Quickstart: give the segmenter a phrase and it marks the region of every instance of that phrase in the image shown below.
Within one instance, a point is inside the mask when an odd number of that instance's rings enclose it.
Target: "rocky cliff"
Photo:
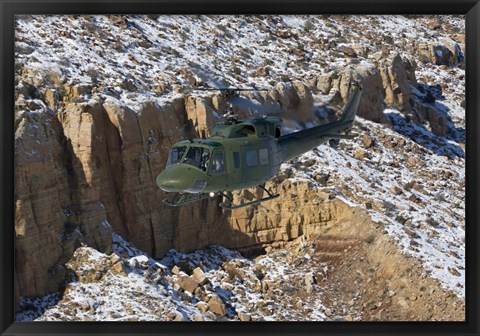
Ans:
[[[211,107],[207,110],[205,100],[196,97],[196,104],[192,104],[192,98],[170,101],[161,106],[148,101],[136,113],[109,97],[91,97],[88,90],[83,95],[62,97],[54,103],[63,106],[55,111],[40,103],[44,111],[36,113],[22,113],[17,121],[16,138],[16,169],[17,253],[17,268],[21,292],[25,295],[42,295],[57,288],[65,276],[63,264],[78,246],[85,244],[107,253],[111,248],[111,230],[117,232],[154,257],[161,257],[171,248],[187,251],[213,243],[235,248],[295,238],[303,232],[298,220],[290,225],[288,220],[278,223],[279,215],[264,222],[251,215],[225,212],[218,207],[218,200],[208,200],[199,205],[191,205],[179,209],[168,207],[161,202],[165,195],[155,184],[156,177],[165,166],[170,146],[176,141],[192,136],[213,125],[203,124],[197,120],[213,120]],[[55,277],[45,275],[48,269],[56,273]],[[286,230],[287,224],[295,228]],[[195,128],[184,126],[194,124]],[[288,101],[288,96],[282,99]]]
[[[166,206],[161,202],[165,195],[155,184],[155,179],[165,166],[170,146],[181,139],[199,135],[214,125],[212,99],[197,97],[178,98],[160,105],[146,100],[136,113],[111,96],[92,94],[92,87],[74,87],[62,96],[62,88],[55,92],[53,101],[48,103],[36,87],[30,87],[41,98],[34,102],[41,110],[22,113],[17,120],[16,137],[16,180],[18,253],[17,262],[21,293],[40,296],[57,287],[64,279],[65,273],[62,266],[76,247],[83,243],[105,252],[109,251],[111,230],[119,233],[141,249],[156,257],[161,257],[171,248],[187,251],[213,243],[235,248],[295,238],[307,231],[308,224],[331,220],[332,216],[328,208],[324,214],[313,209],[292,217],[291,210],[297,207],[297,202],[275,202],[274,210],[252,214],[253,208],[235,211],[231,214],[220,209],[216,200],[203,202],[202,206],[192,205],[177,209]],[[376,68],[366,68],[364,73],[355,73],[367,90],[362,102],[360,114],[376,120],[382,119],[384,89],[380,85],[380,75]],[[311,90],[297,81],[297,85],[285,85],[269,94],[288,108],[310,106],[303,118],[314,120]],[[332,87],[347,97],[348,74],[333,81]],[[301,205],[310,199],[305,188],[296,191]],[[299,189],[287,183],[279,187],[282,195],[289,194],[291,189]],[[57,277],[45,276],[48,269],[55,270]],[[33,96],[24,96],[28,101]],[[376,104],[378,109],[370,109]]]
[[[225,105],[225,97],[218,93],[202,94],[184,89],[204,80],[212,50],[206,48],[186,17],[166,24],[165,18],[97,17],[20,17],[16,46],[20,56],[16,70],[15,170],[16,238],[16,269],[19,294],[25,297],[41,296],[59,290],[67,277],[66,264],[79,246],[89,246],[107,254],[112,252],[112,231],[119,234],[138,248],[155,258],[162,258],[170,248],[186,252],[212,244],[248,251],[264,247],[274,242],[288,241],[303,235],[312,237],[318,235],[324,226],[331,226],[350,216],[350,206],[339,200],[331,190],[320,191],[304,181],[294,181],[287,170],[267,185],[282,196],[269,204],[227,212],[218,207],[219,199],[212,199],[179,208],[172,208],[161,204],[165,194],[155,185],[155,178],[164,167],[170,146],[180,139],[207,134]],[[269,58],[273,61],[249,66],[243,60],[252,61],[252,50],[232,48],[232,54],[240,55],[224,73],[224,79],[238,85],[249,85],[249,79],[268,88],[268,92],[250,93],[245,96],[260,105],[294,110],[301,122],[317,124],[333,118],[348,97],[348,85],[352,78],[359,81],[365,89],[359,109],[359,117],[386,124],[392,121],[383,113],[386,106],[398,109],[404,117],[427,127],[436,135],[446,136],[452,133],[452,120],[427,99],[435,99],[429,88],[420,93],[416,88],[427,79],[424,71],[418,77],[417,62],[424,62],[426,67],[459,67],[463,61],[461,32],[454,28],[456,41],[448,33],[428,44],[407,44],[408,35],[396,42],[373,30],[369,44],[361,35],[346,32],[340,28],[354,24],[347,18],[312,18],[310,23],[326,29],[327,34],[296,42],[299,32],[296,23],[272,17],[246,19],[271,38],[277,49]],[[236,20],[225,23],[223,18],[200,18],[201,25],[213,29],[217,38],[212,43],[220,48],[227,41],[234,41],[243,27]],[[54,40],[55,35],[62,41],[75,41],[73,49],[84,50],[91,41],[92,65],[80,56],[78,61],[66,59],[66,46]],[[186,55],[186,33],[198,39],[195,49],[206,61],[203,69]],[[250,199],[261,190],[248,190],[234,193],[235,200]],[[41,28],[49,24],[52,31],[42,39]],[[41,66],[49,57],[56,61],[54,67]],[[238,111],[241,116],[251,115],[253,111],[247,108]],[[277,59],[285,57],[285,68],[278,68]],[[113,49],[104,49],[104,43],[116,41]],[[268,45],[259,41],[259,48],[266,54]],[[324,59],[316,59],[316,50],[323,50]],[[411,20],[419,25],[426,24],[424,19]],[[318,174],[317,182],[325,182],[325,176]],[[179,57],[178,70],[173,66],[175,57]],[[325,65],[325,58],[338,63]],[[169,44],[161,44],[162,39],[172,39]],[[306,69],[305,62],[311,62],[311,70]],[[333,112],[324,114],[325,105]],[[163,68],[155,68],[155,62],[162,64]],[[66,31],[75,21],[78,25]],[[117,27],[109,32],[107,26]]]

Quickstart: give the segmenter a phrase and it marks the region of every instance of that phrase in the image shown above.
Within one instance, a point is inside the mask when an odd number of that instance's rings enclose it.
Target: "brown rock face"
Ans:
[[[212,103],[211,99],[199,97],[192,96],[187,98],[186,103],[186,109],[188,118],[197,132],[196,137],[201,137],[203,131],[207,137],[209,134],[209,130],[214,124],[212,112]]]
[[[337,90],[338,93],[333,95],[331,103],[342,105],[347,102],[350,94],[350,84],[352,80],[358,82],[362,85],[363,90],[357,114],[362,117],[377,122],[385,122],[385,117],[383,113],[384,106],[385,92],[382,81],[382,78],[379,71],[374,64],[357,66],[353,69],[346,70],[340,74],[331,73],[318,77],[316,84],[316,88],[324,94],[332,93],[331,90]]]
[[[399,54],[397,54],[385,64],[381,71],[381,75],[385,94],[385,103],[390,106],[397,108],[402,111],[407,111],[411,108],[413,103],[411,89],[409,82],[408,83],[409,77],[412,78],[412,62],[405,63]],[[406,67],[409,71],[407,74]]]
[[[185,291],[187,291],[191,293],[194,293],[195,289],[197,289],[199,285],[191,276],[185,275],[180,275],[176,282],[175,283],[181,288]]]
[[[330,200],[329,194],[309,187],[308,183],[285,180],[276,186],[274,181],[266,185],[275,192],[280,193],[280,197],[257,207],[240,208],[233,211],[229,219],[230,233],[223,241],[225,246],[236,248],[259,246],[263,244],[294,239],[302,235],[314,236],[320,233],[320,229],[334,225],[336,221],[342,221],[350,212],[345,204],[335,199]],[[239,202],[253,198],[252,190],[245,190],[234,194],[234,201]],[[256,191],[256,197],[266,197],[261,189]],[[303,211],[298,211],[300,203]]]
[[[102,110],[99,104],[92,106],[73,103],[67,106],[61,120],[63,124],[64,135],[70,149],[72,170],[73,174],[72,181],[76,188],[72,191],[70,208],[76,213],[73,224],[81,227],[87,244],[101,251],[111,252],[111,229],[106,213],[107,209],[102,201],[101,192],[105,190],[102,184],[102,174],[106,174],[105,170],[101,168],[101,156],[105,154],[105,148],[100,141],[95,141],[103,136],[103,129],[98,121],[102,119]]]
[[[377,122],[384,122],[385,118],[383,112],[384,106],[383,101],[385,96],[382,85],[382,81],[380,73],[376,67],[372,65],[367,66],[357,67],[352,75],[352,79],[360,82],[364,89],[362,95],[357,114],[362,117]],[[347,90],[349,81],[348,76],[344,78],[342,76],[341,87],[342,96],[345,103],[348,99],[349,93]]]
[[[260,209],[241,210],[233,214],[223,212],[214,201],[204,201],[198,207],[189,206],[179,209],[174,209],[161,205],[163,194],[155,185],[156,173],[162,170],[167,150],[158,150],[170,145],[181,130],[169,127],[165,131],[161,125],[170,125],[175,122],[167,118],[178,116],[178,111],[158,110],[151,106],[144,108],[139,115],[107,102],[93,106],[74,104],[68,105],[61,124],[57,119],[50,117],[51,129],[29,128],[33,123],[20,122],[17,132],[17,225],[17,268],[20,293],[25,296],[36,296],[57,290],[64,280],[65,272],[62,265],[67,261],[80,241],[108,253],[111,249],[109,224],[139,247],[159,257],[172,247],[182,251],[189,251],[212,243],[223,244],[230,247],[245,247],[294,238],[305,232],[315,230],[307,226],[311,223],[331,220],[332,215],[328,209],[318,212],[313,210],[301,215],[292,216],[292,208],[296,207],[294,197],[307,198],[308,187],[304,184],[296,191],[299,196],[292,196],[286,191],[292,188],[287,181],[281,187],[286,198],[272,205],[277,211],[264,212]],[[34,150],[38,150],[38,156],[26,155]],[[167,119],[164,124],[159,120],[162,116]],[[156,135],[156,142],[148,139]],[[32,133],[32,138],[26,135],[27,131]],[[41,139],[39,144],[33,139]],[[24,143],[30,139],[33,143]]]
[[[67,224],[70,219],[67,210],[71,203],[70,189],[73,182],[69,173],[69,161],[65,151],[66,143],[60,123],[50,113],[25,113],[17,122],[15,137],[15,204],[16,222],[15,226],[16,238],[16,269],[19,293],[23,296],[29,296],[42,295],[57,290],[64,280],[65,272],[62,264],[68,260],[72,242],[69,238],[69,229]]]
[[[16,310],[18,306],[19,308],[20,302],[20,294],[19,290],[18,283],[17,281],[14,281],[14,306]],[[15,279],[17,279],[16,270],[15,272]]]
[[[198,267],[194,269],[193,272],[192,276],[195,281],[201,286],[202,286],[208,283],[208,279],[204,273],[201,268]]]
[[[336,218],[338,203],[322,204],[314,191],[305,184],[291,184],[286,180],[277,187],[282,196],[281,200],[265,205],[229,212],[219,208],[217,199],[203,201],[197,204],[174,208],[163,205],[161,201],[166,196],[155,184],[156,176],[164,167],[170,146],[193,130],[184,128],[190,117],[183,98],[161,106],[147,102],[136,113],[113,100],[84,103],[69,102],[55,115],[47,113],[28,116],[18,122],[16,141],[16,198],[17,268],[19,293],[24,296],[37,296],[58,290],[65,278],[66,272],[63,266],[81,242],[105,253],[111,253],[111,228],[143,250],[158,258],[171,248],[186,252],[213,243],[235,248],[249,248],[279,240],[289,240],[306,233],[314,233],[316,224],[329,222]],[[311,92],[304,86],[296,83],[287,90],[294,90],[284,102],[288,106],[302,106],[302,102],[311,99]],[[294,211],[299,205],[308,202],[312,205],[301,214]],[[195,105],[197,121],[202,115],[200,104]],[[243,191],[242,197],[249,198],[250,191]]]
[[[317,89],[321,91],[324,94],[328,94],[330,91],[332,87],[332,77],[330,74],[326,74],[319,77],[318,78],[316,84]]]

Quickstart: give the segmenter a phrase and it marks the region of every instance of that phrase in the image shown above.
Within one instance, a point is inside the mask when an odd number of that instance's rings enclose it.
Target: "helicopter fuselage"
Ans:
[[[280,131],[282,119],[274,117],[254,118],[246,120],[240,122],[236,119],[217,124],[212,131],[212,136],[206,139],[185,140],[178,142],[172,147],[165,170],[158,175],[156,182],[159,188],[167,192],[173,192],[182,194],[213,195],[222,194],[226,191],[232,191],[257,186],[261,186],[277,174],[282,163],[292,159],[332,139],[349,139],[353,137],[346,133],[352,128],[362,91],[361,87],[356,84],[356,88],[346,105],[342,114],[338,120],[333,122],[281,136]],[[172,205],[182,205],[192,200],[183,198],[175,203],[166,203]]]

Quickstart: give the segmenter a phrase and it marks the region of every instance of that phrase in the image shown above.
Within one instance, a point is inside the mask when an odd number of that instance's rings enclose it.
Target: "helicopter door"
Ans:
[[[233,157],[234,169],[239,169],[241,168],[241,164],[240,153],[239,151],[235,151],[234,153],[233,151]]]
[[[259,170],[258,168],[259,164],[259,160],[258,151],[256,147],[252,146],[242,146],[242,152],[244,153],[245,163],[244,167],[242,170],[241,179],[242,183],[246,183],[258,180],[259,176]]]
[[[208,174],[212,176],[212,185],[214,185],[218,188],[224,188],[228,187],[229,181],[227,180],[225,154],[224,150],[218,150],[218,149],[214,151],[210,160],[210,166],[209,164]]]
[[[267,180],[271,177],[271,162],[269,149],[267,148],[267,144],[262,144],[258,151],[259,155],[259,165],[258,172],[259,176],[257,177],[262,181],[260,182],[264,182]]]

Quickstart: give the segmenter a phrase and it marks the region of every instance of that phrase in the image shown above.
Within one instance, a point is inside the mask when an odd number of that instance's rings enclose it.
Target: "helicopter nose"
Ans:
[[[180,192],[189,187],[185,185],[185,180],[188,177],[182,176],[181,171],[183,169],[178,169],[178,167],[169,167],[157,176],[156,182],[159,188],[167,192]]]
[[[158,187],[164,191],[169,192],[198,192],[202,191],[206,184],[206,181],[204,177],[204,173],[199,171],[197,172],[194,168],[180,164],[178,164],[169,167],[159,174],[156,180]]]

